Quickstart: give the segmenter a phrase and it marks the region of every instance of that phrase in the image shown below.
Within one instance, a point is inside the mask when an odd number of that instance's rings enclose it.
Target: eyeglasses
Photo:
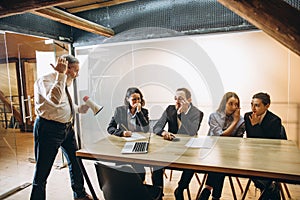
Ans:
[[[179,100],[183,100],[185,99],[181,96],[176,97],[178,96],[174,96],[174,100],[176,101]]]

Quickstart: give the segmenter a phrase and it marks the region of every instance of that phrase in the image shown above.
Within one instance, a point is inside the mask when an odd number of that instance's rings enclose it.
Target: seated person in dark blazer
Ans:
[[[196,135],[200,127],[200,124],[203,118],[203,112],[199,110],[194,106],[192,104],[191,94],[189,90],[185,88],[180,88],[176,90],[175,101],[175,105],[169,105],[163,113],[160,119],[158,120],[153,129],[153,132],[167,140],[171,140],[175,138],[175,134],[179,133],[182,134],[186,134],[192,136]],[[183,190],[187,188],[189,183],[193,176],[194,172],[193,170],[183,170],[183,172],[177,188],[175,191],[175,195],[176,199],[183,199]],[[163,187],[163,169],[154,167],[152,178],[153,185],[155,185]],[[168,125],[168,131],[165,131],[164,128],[167,123]]]
[[[260,138],[277,139],[281,139],[281,125],[282,127],[281,119],[276,115],[268,110],[271,102],[270,97],[267,93],[256,93],[252,98],[251,106],[252,112],[245,113],[244,118],[245,122],[246,134],[248,138]],[[266,179],[262,179],[252,178],[252,180],[257,188],[258,188],[262,191],[266,189],[266,191],[261,199],[266,200],[280,200],[280,196],[278,183],[272,180]]]
[[[128,88],[124,99],[124,105],[116,108],[113,116],[109,124],[107,129],[108,133],[116,136],[125,137],[131,137],[132,132],[149,132],[149,121],[148,110],[142,107],[145,105],[145,101],[141,92],[138,88],[132,87]],[[145,179],[145,171],[144,166],[137,164],[132,164],[133,168],[138,172],[143,182]]]

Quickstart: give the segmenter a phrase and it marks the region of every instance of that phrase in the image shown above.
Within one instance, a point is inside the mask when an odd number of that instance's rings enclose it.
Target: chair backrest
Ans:
[[[158,119],[152,119],[150,120],[149,121],[149,132],[152,133],[153,133],[153,128],[156,123],[157,123]]]
[[[287,140],[287,135],[285,129],[286,128],[282,125],[281,127],[280,138],[286,140]]]
[[[103,164],[99,162],[95,162],[95,166],[99,184],[104,196],[106,200],[120,200],[124,199],[137,200],[148,200],[152,199],[150,194],[135,170],[130,165],[108,166]]]

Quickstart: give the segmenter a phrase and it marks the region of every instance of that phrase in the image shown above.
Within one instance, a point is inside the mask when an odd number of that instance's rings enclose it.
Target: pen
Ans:
[[[128,130],[121,122],[121,126],[126,130],[124,131],[128,131]]]

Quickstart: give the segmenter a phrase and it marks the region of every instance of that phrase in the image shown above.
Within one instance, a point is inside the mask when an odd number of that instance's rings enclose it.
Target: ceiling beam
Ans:
[[[36,14],[40,16],[48,18],[52,20],[57,21],[61,23],[66,24],[70,26],[90,32],[108,37],[112,36],[114,35],[114,31],[112,29],[102,26],[98,24],[79,17],[69,13],[53,7],[49,8],[48,8],[32,11],[33,14]]]
[[[300,11],[290,5],[282,0],[217,0],[222,4],[240,16],[245,19],[258,28],[262,30],[285,46],[300,56]]]
[[[136,1],[137,0],[112,0],[108,1],[100,2],[90,3],[92,4],[82,5],[77,7],[67,8],[67,11],[71,13],[75,13],[84,11],[89,10],[105,7],[107,7],[120,4],[125,3]]]
[[[41,0],[8,0],[4,1],[1,1],[0,4],[0,18],[4,17],[13,16],[11,15],[21,14],[27,12],[32,11],[36,9],[41,9],[49,7],[56,6],[72,2],[76,2],[76,0],[71,1],[69,0],[53,0],[49,1]]]

